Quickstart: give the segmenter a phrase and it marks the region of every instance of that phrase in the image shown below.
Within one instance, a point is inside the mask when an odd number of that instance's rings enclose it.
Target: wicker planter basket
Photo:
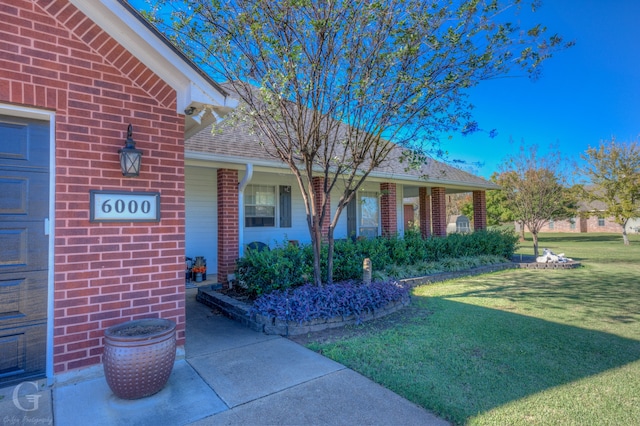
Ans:
[[[103,362],[106,381],[113,392],[118,397],[124,399],[137,399],[152,395],[160,391],[167,383],[175,361],[176,347],[176,324],[170,320],[162,319],[143,319],[126,322],[109,328],[105,332],[105,345],[103,357]]]

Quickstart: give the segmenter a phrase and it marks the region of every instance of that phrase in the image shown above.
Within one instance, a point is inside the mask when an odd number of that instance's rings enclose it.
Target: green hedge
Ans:
[[[518,238],[512,231],[481,230],[470,234],[452,234],[445,238],[433,238],[423,239],[419,233],[414,231],[406,232],[404,238],[396,237],[354,241],[348,240],[339,240],[335,241],[334,272],[333,277],[336,282],[361,278],[363,260],[368,257],[371,261],[374,270],[384,270],[391,266],[408,266],[430,262],[437,262],[443,259],[492,255],[509,258],[513,255],[517,245]],[[244,257],[237,261],[236,276],[242,286],[255,296],[291,287],[295,287],[311,282],[313,275],[313,253],[310,245],[298,247],[285,243],[280,247],[267,251],[247,250]],[[323,277],[326,281],[326,259],[327,247],[323,246],[322,265]]]

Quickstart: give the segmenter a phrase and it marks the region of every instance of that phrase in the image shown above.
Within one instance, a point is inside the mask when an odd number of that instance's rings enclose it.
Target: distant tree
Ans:
[[[504,191],[500,190],[488,190],[486,194],[487,224],[490,226],[495,226],[514,221],[515,219],[514,213],[510,207],[509,202]],[[490,178],[491,182],[498,183],[499,174],[494,172]]]
[[[371,172],[390,158],[398,163],[397,147],[410,155],[406,162],[424,161],[439,134],[460,129],[470,132],[479,127],[471,118],[466,91],[481,81],[506,74],[516,66],[536,77],[542,63],[555,51],[568,45],[558,35],[546,36],[544,25],[520,28],[518,13],[528,5],[535,11],[539,0],[391,0],[379,1],[365,0],[343,1],[319,0],[187,0],[182,1],[157,1],[155,22],[160,24],[167,8],[172,8],[173,27],[160,26],[174,42],[217,78],[226,80],[246,107],[246,116],[263,142],[267,152],[287,164],[296,178],[304,201],[314,254],[314,283],[321,285],[322,223],[330,217],[328,233],[328,282],[332,281],[333,233],[341,213]],[[313,177],[324,177],[321,195],[313,191]],[[329,205],[329,195],[336,190],[342,194]]]
[[[551,153],[545,157],[540,157],[535,146],[527,148],[521,145],[519,154],[507,158],[501,166],[502,171],[497,178],[497,182],[502,188],[509,209],[513,212],[515,219],[525,225],[533,235],[534,256],[539,256],[538,235],[543,226],[553,219],[566,219],[574,216],[576,211],[576,199],[574,191],[569,190],[567,169],[559,153]]]
[[[486,202],[487,226],[497,226],[509,222],[513,222],[515,219],[513,213],[509,207],[508,201],[503,191],[499,190],[488,190],[486,193]],[[457,209],[463,214],[473,220],[474,209],[471,194],[459,194],[464,196],[458,202]],[[498,183],[498,173],[493,173],[490,179],[493,183]]]
[[[461,206],[460,208],[461,214],[465,215],[466,216],[471,220],[469,221],[473,221],[474,215],[474,211],[472,197],[470,194],[468,197]]]
[[[589,147],[582,158],[585,162],[582,172],[589,180],[584,193],[589,201],[600,201],[606,205],[605,215],[613,217],[615,222],[620,225],[624,244],[628,245],[629,241],[626,231],[626,226],[629,219],[640,216],[640,146],[637,141],[618,143],[613,137],[610,141],[602,141],[598,148]]]
[[[447,219],[452,216],[465,215],[471,219],[473,218],[472,212],[473,214],[472,195],[469,193],[459,193],[455,194],[447,195],[446,211],[447,209]]]

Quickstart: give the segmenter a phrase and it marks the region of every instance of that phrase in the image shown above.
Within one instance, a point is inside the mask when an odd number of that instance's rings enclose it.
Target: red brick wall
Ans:
[[[572,230],[571,224],[569,220],[555,221],[549,223],[542,228],[540,232],[560,232],[564,233],[571,232],[580,233],[580,218],[576,218],[574,227]]]
[[[428,194],[428,188],[424,187],[419,187],[419,201],[420,223],[420,227],[421,233],[424,238],[427,238],[431,236],[431,198]]]
[[[100,363],[103,345],[103,330],[111,325],[135,318],[162,317],[178,323],[178,344],[184,344],[185,304],[184,287],[184,160],[183,155],[184,119],[176,113],[176,95],[174,91],[66,0],[7,0],[0,4],[0,101],[55,111],[56,121],[54,318],[54,369],[55,373]],[[89,222],[89,193],[90,189],[157,191],[161,193],[161,221],[157,223],[132,223],[102,224]],[[143,154],[141,175],[137,178],[122,178],[117,151],[123,146],[128,123],[133,125],[133,137]]]
[[[227,169],[217,169],[217,178],[218,202],[217,204],[218,214],[218,282],[225,285],[228,281],[227,277],[234,272],[236,263],[239,253],[239,214],[238,171]]]
[[[604,226],[600,226],[598,216],[592,216],[585,218],[575,217],[575,226],[572,228],[570,220],[557,220],[549,223],[542,227],[540,232],[551,233],[555,232],[562,233],[583,233],[587,232],[592,233],[621,233],[621,226],[614,222],[613,217],[608,217],[604,218]],[[524,228],[528,231],[528,228]]]
[[[486,229],[487,225],[486,210],[486,191],[473,191],[473,209],[474,229],[477,230],[482,229]]]
[[[621,226],[614,222],[613,217],[608,217],[604,218],[604,226],[599,226],[598,220],[598,216],[592,216],[587,219],[587,232],[600,232],[619,233],[623,232]]]
[[[381,220],[382,236],[391,236],[397,234],[397,220],[396,183],[381,183],[380,186],[381,196],[381,200],[380,204],[381,208]]]
[[[587,218],[575,218],[575,225],[574,229],[571,228],[571,224],[569,220],[554,221],[553,224],[547,224],[540,232],[586,232],[595,233],[599,232],[608,233],[622,233],[621,226],[614,222],[613,218],[611,217],[604,218],[604,226],[600,226],[598,216],[591,216]]]
[[[436,236],[446,236],[447,219],[446,214],[446,189],[442,187],[431,187],[432,205],[432,218],[433,234]]]

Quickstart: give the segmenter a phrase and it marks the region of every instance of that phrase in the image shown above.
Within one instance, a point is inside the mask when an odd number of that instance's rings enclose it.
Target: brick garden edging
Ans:
[[[293,321],[286,321],[261,315],[250,314],[251,305],[225,295],[215,290],[206,287],[198,289],[196,300],[208,306],[221,310],[225,316],[237,321],[255,331],[263,332],[270,335],[292,336],[329,329],[362,322],[385,316],[396,311],[409,304],[411,298],[407,297],[401,300],[391,302],[384,307],[357,317],[353,315],[347,317],[341,316],[317,319],[300,323]]]
[[[519,268],[517,264],[510,262],[505,262],[505,263],[476,267],[468,270],[462,271],[438,273],[420,277],[410,278],[399,280],[400,283],[413,287],[425,284],[430,284],[468,276],[473,276],[510,269]]]
[[[286,321],[261,315],[250,314],[251,305],[233,298],[214,290],[209,286],[198,288],[196,299],[199,302],[222,311],[224,315],[256,331],[271,335],[291,336],[320,331],[327,329],[345,326],[380,318],[397,311],[410,303],[410,297],[392,302],[381,308],[363,315],[358,318],[354,315],[346,317],[342,316],[314,320],[301,323],[293,321]],[[559,269],[574,268],[580,266],[579,262],[548,264],[507,262],[503,263],[478,267],[463,271],[441,273],[420,277],[399,280],[400,283],[412,288],[419,285],[430,284],[468,276],[473,276],[510,269],[522,268],[541,269]]]

